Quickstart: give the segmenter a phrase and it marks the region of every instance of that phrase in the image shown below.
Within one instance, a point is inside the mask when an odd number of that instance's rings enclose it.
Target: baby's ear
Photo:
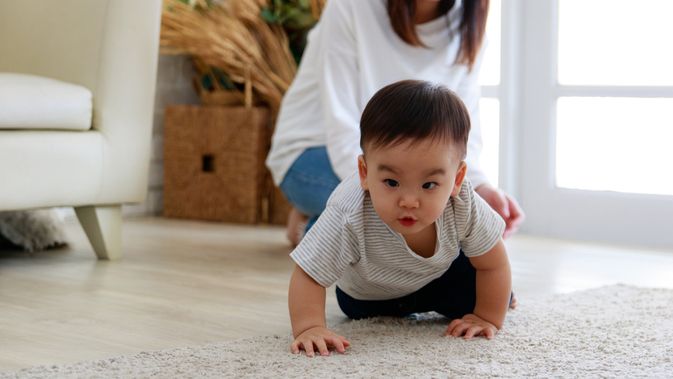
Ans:
[[[367,177],[367,168],[366,163],[364,157],[364,155],[359,155],[358,158],[358,169],[360,181],[361,186],[363,190],[368,190]]]
[[[457,172],[456,175],[454,183],[454,187],[452,191],[451,196],[455,197],[459,195],[460,193],[461,187],[464,180],[466,176],[467,168],[465,161],[461,161]]]

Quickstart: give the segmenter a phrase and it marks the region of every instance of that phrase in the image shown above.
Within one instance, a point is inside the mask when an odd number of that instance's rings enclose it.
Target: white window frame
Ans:
[[[555,108],[557,98],[567,96],[590,97],[600,96],[617,97],[673,97],[673,87],[581,86],[561,86],[557,81],[558,0],[503,0],[502,6],[501,81],[497,96],[501,102],[501,116],[499,179],[501,187],[516,196],[527,214],[527,219],[522,229],[524,233],[560,238],[668,248],[673,248],[673,196],[647,195],[600,191],[573,190],[555,187]]]

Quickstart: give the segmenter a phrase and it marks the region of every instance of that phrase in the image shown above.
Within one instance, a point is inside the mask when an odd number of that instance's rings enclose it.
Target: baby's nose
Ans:
[[[406,195],[401,197],[399,204],[400,207],[405,208],[411,209],[418,208],[419,204],[418,197],[413,195]]]

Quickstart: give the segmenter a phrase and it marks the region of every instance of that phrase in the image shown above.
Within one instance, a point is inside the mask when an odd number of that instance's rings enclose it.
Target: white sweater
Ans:
[[[320,21],[309,34],[307,46],[296,77],[284,97],[272,141],[272,147],[266,162],[276,183],[280,184],[291,165],[305,149],[318,146],[326,146],[331,165],[339,178],[344,179],[357,170],[357,157],[361,152],[359,145],[359,120],[366,103],[380,88],[397,81],[407,79],[425,80],[440,83],[455,91],[464,102],[471,116],[472,126],[467,149],[468,176],[475,188],[488,181],[478,163],[482,145],[479,121],[479,109],[480,89],[478,80],[482,51],[471,72],[466,65],[455,63],[460,44],[459,26],[462,13],[462,1],[458,0],[448,15],[417,26],[419,37],[430,48],[409,46],[392,29],[386,7],[386,0],[329,0]]]

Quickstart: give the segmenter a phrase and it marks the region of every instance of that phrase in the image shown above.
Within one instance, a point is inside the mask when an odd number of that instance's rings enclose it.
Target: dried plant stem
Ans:
[[[243,83],[249,80],[255,95],[270,106],[273,114],[277,113],[283,95],[289,86],[296,72],[296,65],[288,46],[288,37],[280,26],[267,24],[260,16],[262,8],[268,6],[267,0],[228,0],[206,12],[197,10],[176,0],[165,0],[162,24],[161,39],[162,52],[173,54],[188,54],[196,57],[211,66],[221,68],[234,82]]]

